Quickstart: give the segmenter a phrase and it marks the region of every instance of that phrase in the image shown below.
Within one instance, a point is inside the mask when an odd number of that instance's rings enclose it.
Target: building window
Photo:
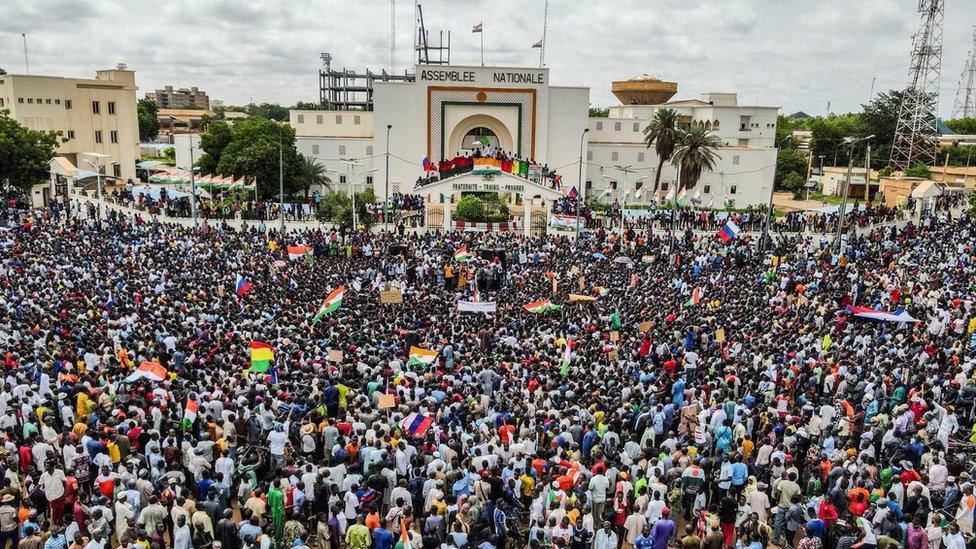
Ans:
[[[95,131],[95,143],[99,143],[98,144],[102,143],[103,139],[102,138],[102,131],[98,130],[100,131]]]
[[[372,146],[366,146],[365,152],[367,156],[372,156],[373,154],[373,150],[374,150]]]
[[[108,103],[108,114],[113,115],[117,114],[116,113],[116,103],[112,101],[111,101],[109,102]]]
[[[4,100],[3,98],[0,98],[0,107],[3,107],[5,105]]]
[[[621,131],[621,122],[615,122],[614,125],[614,131]]]
[[[712,125],[713,130],[715,131],[719,130],[720,126],[720,123],[718,119],[714,119],[716,120],[713,120]]]
[[[320,147],[318,144],[314,144],[313,146],[312,144],[312,154],[315,155],[319,155],[320,153]]]
[[[20,97],[22,98],[18,98],[18,103],[19,103],[23,104],[24,102],[24,98]]]
[[[662,182],[660,188],[662,193],[667,193],[669,186],[668,182]]]
[[[297,117],[297,123],[302,124],[304,124],[304,115],[302,114],[298,114]]]
[[[611,161],[617,161],[619,160],[619,156],[618,152],[615,151],[611,153]]]
[[[100,114],[100,102],[98,101],[92,101],[92,113],[95,114]]]
[[[116,177],[121,177],[121,166],[118,164],[114,164],[113,167],[113,175]]]
[[[593,152],[591,151],[587,151],[586,158],[587,161],[592,161],[593,159]]]
[[[338,154],[341,156],[345,156],[346,154],[346,146],[344,145],[339,145],[338,148]]]
[[[46,99],[46,104],[52,104],[52,100],[49,98]]]
[[[338,124],[342,124],[342,116],[340,115],[336,115],[335,118],[335,123]]]
[[[322,124],[323,122],[323,116],[321,115],[316,115],[316,123],[318,124]]]
[[[735,206],[736,204],[734,199],[728,199],[727,202],[729,208],[735,208]]]
[[[594,128],[598,131],[602,131],[603,129],[603,125],[602,121],[598,121],[597,123],[596,121],[596,128]]]
[[[703,188],[703,194],[710,194],[710,185],[704,185]]]
[[[41,98],[37,98],[36,102],[38,103],[36,104],[41,104],[43,103],[43,99]]]
[[[110,130],[110,139],[111,143],[118,143],[118,133],[116,130],[112,130],[111,132]]]
[[[740,155],[733,155],[732,161],[732,165],[737,166],[740,164]]]
[[[640,131],[640,127],[639,122],[634,122],[632,128],[634,132],[638,132]]]
[[[372,186],[373,182],[373,176],[366,176],[366,185],[368,186]]]
[[[591,190],[592,190],[592,181],[590,180],[586,180],[585,183],[586,194],[589,195]]]
[[[354,118],[354,125],[360,125],[361,121],[361,116],[359,115],[355,115]]]
[[[28,98],[27,102],[29,103],[27,104],[33,104],[34,101],[33,98]]]
[[[734,195],[737,193],[737,187],[734,185],[733,185],[729,187],[729,194]]]
[[[67,138],[70,139],[74,139],[75,137],[75,131],[73,130],[67,130]]]
[[[339,178],[339,183],[341,184],[345,184],[346,182],[346,176],[344,175],[340,175]]]
[[[645,160],[645,153],[643,152],[638,152],[637,157],[637,161],[640,162],[644,162]]]
[[[61,99],[57,98],[54,101],[56,105],[60,105],[61,103]]]
[[[66,109],[71,109],[72,107],[72,101],[67,99],[64,101],[64,105]]]

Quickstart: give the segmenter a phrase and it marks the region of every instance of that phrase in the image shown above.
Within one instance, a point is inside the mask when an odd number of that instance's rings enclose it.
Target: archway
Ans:
[[[504,123],[492,116],[483,114],[479,114],[466,117],[456,124],[451,132],[444,151],[445,157],[453,157],[455,153],[473,150],[474,134],[479,133],[488,137],[490,144],[503,150],[518,153],[517,144],[514,140],[511,133]],[[481,134],[478,138],[479,142]]]

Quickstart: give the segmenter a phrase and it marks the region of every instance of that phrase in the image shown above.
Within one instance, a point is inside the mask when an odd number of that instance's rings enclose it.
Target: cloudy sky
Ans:
[[[553,84],[589,86],[593,106],[614,104],[609,82],[647,73],[678,82],[681,99],[710,91],[737,91],[743,102],[782,106],[784,112],[824,113],[829,100],[833,112],[850,111],[868,99],[874,77],[876,91],[905,86],[911,37],[920,23],[914,0],[550,0],[546,56]],[[333,66],[375,70],[390,67],[390,1],[380,0],[6,0],[0,11],[0,66],[12,74],[25,71],[21,33],[27,34],[32,74],[87,76],[121,62],[136,71],[141,95],[165,84],[197,86],[229,104],[270,101],[285,104],[318,100],[317,73],[320,52],[333,52]],[[479,36],[470,32],[473,25],[484,21],[485,57],[487,65],[537,66],[539,52],[529,47],[542,36],[544,0],[424,0],[423,7],[428,30],[452,30],[452,60],[457,64],[479,64]],[[940,111],[949,114],[971,42],[972,25],[976,20],[976,1],[953,0],[946,9]],[[414,8],[410,0],[396,0],[396,71],[401,72],[413,64]]]

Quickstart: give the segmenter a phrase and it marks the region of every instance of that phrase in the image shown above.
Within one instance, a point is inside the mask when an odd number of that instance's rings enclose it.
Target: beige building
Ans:
[[[195,108],[205,110],[210,110],[210,99],[205,91],[200,90],[196,87],[175,89],[171,86],[167,85],[162,89],[158,89],[153,93],[146,93],[146,99],[154,102],[161,109],[174,109]]]
[[[104,175],[122,180],[136,179],[135,165],[140,155],[136,92],[134,70],[100,70],[94,79],[31,75],[0,75],[0,109],[7,109],[19,123],[32,130],[60,132],[62,140],[56,154],[65,158],[81,171],[96,171],[89,162],[104,167]],[[96,153],[107,156],[92,157],[84,153]]]

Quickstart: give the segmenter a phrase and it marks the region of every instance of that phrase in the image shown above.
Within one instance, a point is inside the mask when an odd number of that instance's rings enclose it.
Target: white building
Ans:
[[[740,106],[734,93],[709,93],[696,100],[672,101],[657,105],[620,105],[611,107],[608,118],[588,118],[589,88],[551,85],[548,68],[521,68],[417,65],[414,81],[375,82],[372,96],[374,111],[291,110],[290,123],[296,129],[298,152],[317,158],[329,171],[333,183],[363,185],[372,184],[378,199],[386,195],[386,151],[389,143],[389,193],[411,193],[422,172],[421,161],[427,156],[434,164],[474,148],[473,143],[486,136],[491,144],[553,169],[562,175],[563,194],[575,185],[591,200],[649,203],[654,196],[651,190],[658,163],[654,150],[643,143],[643,131],[659,107],[675,108],[682,122],[698,122],[713,130],[723,144],[715,171],[704,173],[694,195],[702,206],[719,208],[767,204],[772,188],[777,154],[774,144],[778,107]],[[661,175],[662,191],[673,190],[675,170],[666,161]],[[583,186],[579,185],[581,144],[583,152]],[[638,178],[645,185],[638,196],[636,185]]]

